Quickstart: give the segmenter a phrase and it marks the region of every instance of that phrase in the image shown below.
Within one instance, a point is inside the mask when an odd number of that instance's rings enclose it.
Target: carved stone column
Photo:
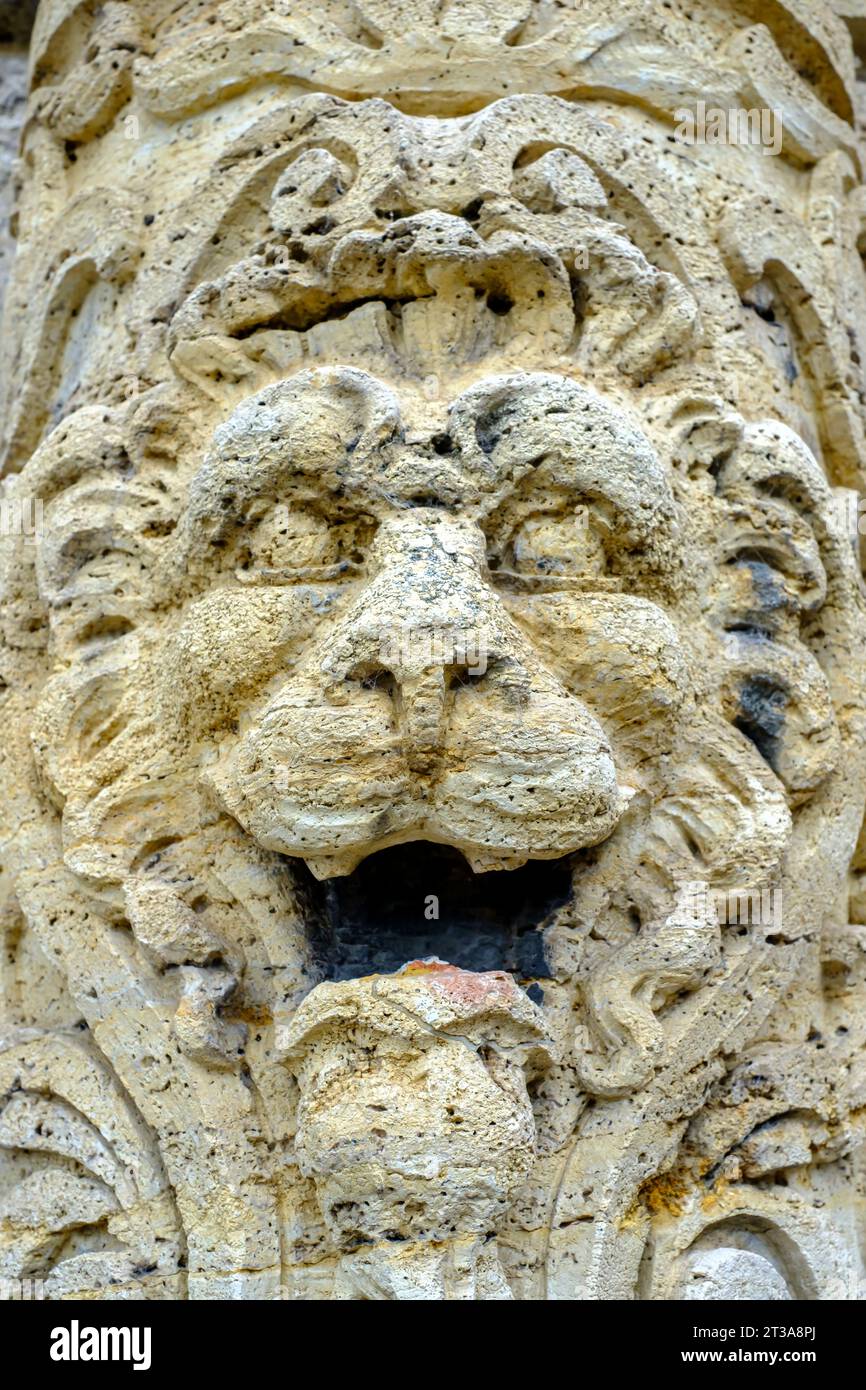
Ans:
[[[3,935],[0,1052],[0,1279],[44,1279],[46,1296],[346,1299],[852,1299],[866,1296],[866,836],[866,648],[861,550],[866,453],[866,202],[857,57],[866,22],[860,0],[648,4],[643,0],[202,0],[42,0],[31,42],[31,86],[16,178],[18,243],[3,327],[0,925]]]

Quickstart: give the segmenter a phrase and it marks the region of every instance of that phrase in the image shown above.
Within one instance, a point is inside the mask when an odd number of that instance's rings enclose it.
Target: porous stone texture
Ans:
[[[42,1280],[48,1298],[501,1300],[860,1299],[866,1296],[866,642],[860,498],[866,483],[866,309],[861,0],[554,0],[42,0],[33,34],[17,186],[17,253],[2,329],[3,419],[0,884],[0,1278]]]
[[[15,168],[21,124],[24,118],[27,95],[27,45],[36,10],[35,0],[0,0],[0,307],[15,246],[12,234]]]

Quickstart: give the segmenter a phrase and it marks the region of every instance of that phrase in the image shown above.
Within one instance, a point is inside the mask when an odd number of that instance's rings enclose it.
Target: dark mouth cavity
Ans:
[[[505,970],[524,983],[552,977],[544,946],[544,928],[556,911],[570,899],[572,888],[572,856],[552,861],[531,861],[520,869],[475,874],[456,848],[426,842],[415,842],[383,850],[364,860],[351,875],[317,883],[304,868],[306,896],[311,903],[311,944],[323,978],[336,982],[375,973],[391,973],[409,961],[434,956],[472,971]]]

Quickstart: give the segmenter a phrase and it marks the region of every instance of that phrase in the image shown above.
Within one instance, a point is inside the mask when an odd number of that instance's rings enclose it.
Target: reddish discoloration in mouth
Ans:
[[[508,973],[500,971],[476,972],[466,970],[435,958],[408,962],[397,974],[401,976],[430,977],[430,985],[437,993],[460,1005],[486,1008],[495,1005],[508,1008],[521,993]]]

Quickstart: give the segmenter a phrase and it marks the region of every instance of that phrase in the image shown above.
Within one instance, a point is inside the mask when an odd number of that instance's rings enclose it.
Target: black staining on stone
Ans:
[[[450,847],[421,841],[381,851],[369,857],[350,875],[318,884],[308,880],[307,895],[316,900],[309,916],[311,942],[318,966],[327,980],[346,980],[374,973],[391,973],[410,961],[434,956],[470,971],[505,970],[522,980],[551,978],[542,929],[553,913],[571,897],[571,860],[535,861],[515,870],[474,874],[460,852]]]
[[[787,692],[774,681],[766,677],[756,676],[746,681],[740,689],[740,716],[734,721],[737,728],[748,737],[771,767],[775,767],[780,737],[784,729]]]
[[[546,958],[544,937],[542,931],[525,931],[517,937],[516,945],[517,975],[522,978],[549,977],[549,966]]]
[[[789,596],[780,581],[778,570],[763,560],[742,555],[737,557],[737,562],[745,565],[749,570],[757,611],[764,613],[772,612],[786,609],[789,605]]]
[[[492,453],[499,441],[500,436],[496,433],[487,429],[480,420],[476,427],[476,436],[478,444],[484,454],[489,456]]]
[[[507,426],[511,403],[506,401],[497,403],[489,410],[480,414],[476,421],[475,431],[477,444],[485,455],[490,455],[499,443],[503,434],[507,432]]]
[[[845,330],[849,343],[850,354],[852,363],[858,367],[862,366],[861,357],[858,348],[858,339],[852,326],[848,325]]]
[[[770,327],[768,337],[775,350],[775,359],[780,366],[787,385],[792,386],[800,375],[792,342],[792,328],[783,312],[779,315],[771,299],[765,298],[766,292],[764,286],[756,286],[752,298],[744,298],[741,303]]]

